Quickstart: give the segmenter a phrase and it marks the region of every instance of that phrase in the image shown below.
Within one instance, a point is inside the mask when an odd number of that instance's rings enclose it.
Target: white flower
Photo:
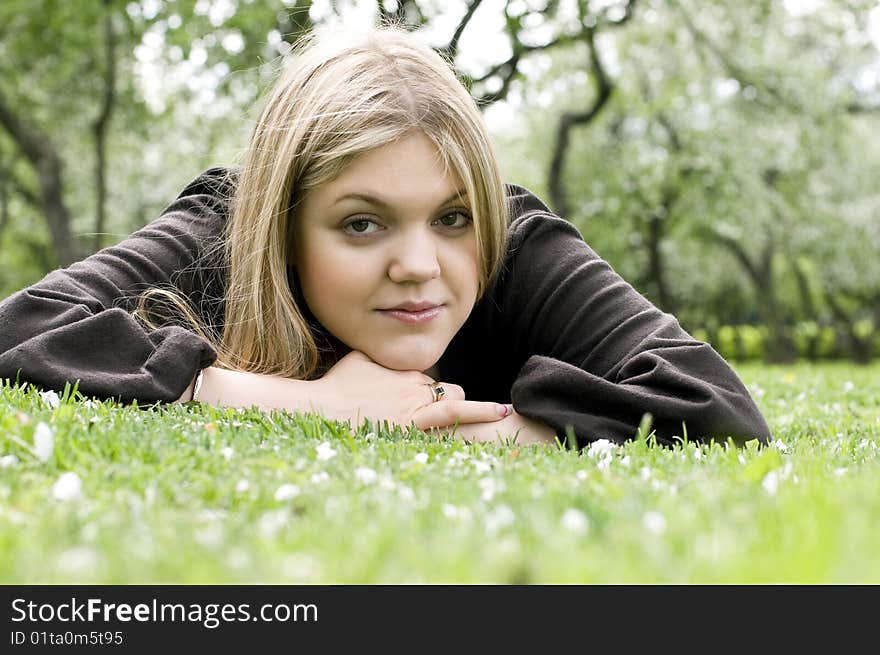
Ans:
[[[487,502],[491,501],[498,490],[498,485],[494,479],[490,478],[481,478],[478,483],[482,491],[481,496],[482,500]]]
[[[355,478],[360,482],[364,484],[371,484],[376,481],[378,475],[373,469],[366,467],[358,467],[355,471]]]
[[[851,381],[846,381],[843,386],[843,390],[846,392],[852,392],[855,387],[854,383]]]
[[[43,422],[39,422],[36,426],[33,439],[34,441],[33,453],[39,459],[44,462],[48,460],[52,455],[54,448],[54,441],[53,432],[51,428]]]
[[[848,470],[846,467],[840,467],[842,468],[837,468],[834,470],[834,474],[836,477],[840,477],[846,474]]]
[[[643,516],[643,525],[645,529],[654,534],[662,534],[666,529],[666,520],[661,513],[654,511],[650,511]]]
[[[427,463],[428,459],[428,454],[424,452],[419,452],[415,457],[416,462],[423,464]]]
[[[506,505],[499,505],[486,516],[485,525],[486,530],[491,534],[497,533],[500,530],[513,524],[515,520],[515,516],[512,510]]]
[[[450,520],[458,521],[469,522],[471,518],[471,511],[466,507],[459,507],[445,502],[441,507],[444,517]]]
[[[600,439],[591,443],[588,449],[587,455],[592,458],[603,457],[607,457],[611,455],[616,447],[616,445],[607,439]]]
[[[614,451],[618,447],[613,443],[606,439],[600,439],[591,443],[587,452],[588,457],[597,459],[597,469],[607,471],[610,467]]]
[[[288,521],[289,517],[287,510],[281,509],[282,510],[267,511],[261,516],[257,523],[257,529],[260,535],[265,539],[269,539],[274,537]]]
[[[9,468],[14,466],[17,464],[18,460],[16,456],[11,454],[0,457],[0,468]]]
[[[300,488],[294,484],[286,483],[280,486],[276,491],[273,498],[277,501],[286,501],[298,496],[301,492]]]
[[[53,409],[59,407],[60,401],[58,394],[53,390],[44,391],[38,393],[44,401]]]
[[[250,487],[249,481],[246,479],[241,479],[236,483],[235,491],[240,494],[246,492]]]
[[[586,470],[578,470],[575,475],[578,480],[581,481],[585,480],[588,476],[588,474]]]
[[[228,446],[221,449],[221,453],[224,458],[228,461],[232,458],[234,453],[234,449]]]
[[[195,541],[206,548],[215,548],[219,546],[223,543],[224,532],[221,526],[217,524],[211,524],[195,531],[194,536]]]
[[[329,479],[329,475],[324,471],[320,471],[313,474],[310,479],[313,484],[319,484],[325,482]]]
[[[776,470],[774,470],[767,473],[762,480],[762,486],[767,493],[772,496],[776,494],[779,486],[779,475]]]
[[[370,432],[365,435],[364,436],[364,440],[367,441],[372,441],[372,440],[376,439],[376,435],[374,432]]]
[[[575,534],[584,534],[588,531],[589,525],[589,521],[586,515],[580,510],[573,508],[569,508],[562,514],[561,523],[563,528]]]
[[[78,475],[72,472],[64,472],[58,479],[53,486],[52,491],[53,498],[60,501],[74,501],[82,498],[81,481]]]
[[[620,464],[625,467],[629,467],[631,462],[630,457],[628,454],[621,459]]]
[[[640,475],[641,479],[646,481],[652,477],[653,473],[649,467],[645,466],[640,469]]]
[[[323,442],[317,446],[316,451],[316,455],[318,460],[323,461],[329,460],[337,454],[337,451],[332,448],[329,442]]]
[[[774,447],[782,454],[788,454],[789,450],[788,446],[780,439],[776,439],[773,443]]]
[[[100,559],[99,553],[90,547],[81,546],[62,551],[58,556],[57,561],[57,565],[60,570],[71,573],[79,573],[91,570],[98,566]]]
[[[452,520],[457,518],[459,510],[455,505],[444,503],[442,506],[442,512],[445,518]]]
[[[408,502],[415,501],[416,495],[412,488],[405,485],[400,485],[398,488],[398,494],[401,499]]]
[[[476,460],[474,460],[473,463],[475,467],[478,474],[486,473],[491,470],[491,464],[487,462]]]

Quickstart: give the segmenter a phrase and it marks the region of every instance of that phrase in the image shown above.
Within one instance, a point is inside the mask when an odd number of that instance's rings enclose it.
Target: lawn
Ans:
[[[766,415],[776,440],[770,447],[682,444],[673,448],[656,447],[646,438],[618,447],[602,441],[584,452],[434,440],[417,431],[384,432],[367,425],[356,430],[312,416],[181,406],[147,409],[88,401],[6,385],[0,388],[0,582],[13,583],[880,583],[880,365],[817,364],[775,368],[746,363],[736,367]]]

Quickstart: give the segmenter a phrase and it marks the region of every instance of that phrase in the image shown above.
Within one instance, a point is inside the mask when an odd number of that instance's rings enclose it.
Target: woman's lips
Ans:
[[[406,324],[415,325],[427,323],[434,319],[443,311],[444,307],[441,305],[418,311],[409,311],[397,309],[389,310],[378,310],[381,314]]]

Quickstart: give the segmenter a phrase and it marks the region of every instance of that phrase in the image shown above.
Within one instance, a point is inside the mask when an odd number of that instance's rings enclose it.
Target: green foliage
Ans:
[[[769,340],[769,333],[766,326],[744,325],[724,325],[713,329],[697,328],[690,332],[696,339],[709,343],[726,359],[738,361],[761,360],[767,359]],[[798,359],[809,361],[817,361],[849,358],[851,354],[847,336],[838,329],[829,325],[820,325],[810,320],[793,325],[792,337]],[[872,358],[880,358],[880,340],[876,329],[871,321],[861,321],[854,327],[856,335],[870,344],[870,354]]]
[[[386,430],[366,423],[357,430],[316,416],[195,406],[125,407],[112,402],[86,401],[71,389],[58,397],[8,385],[0,387],[0,578],[12,583],[880,583],[880,442],[878,368],[823,364],[773,368],[742,365],[737,369],[770,423],[775,443],[761,448],[753,441],[740,450],[725,443],[701,444],[683,428],[681,442],[671,449],[655,446],[649,417],[644,417],[639,437],[621,447],[601,443],[579,452],[556,448],[436,441],[417,430]]]
[[[690,325],[821,322],[833,321],[829,295],[845,308],[850,323],[875,317],[880,309],[880,259],[872,253],[880,235],[880,200],[875,183],[880,170],[876,65],[879,58],[877,38],[868,31],[870,9],[858,2],[823,4],[791,14],[785,3],[639,2],[634,19],[621,28],[604,32],[601,53],[616,89],[603,114],[576,133],[566,159],[565,181],[574,221],[590,244],[645,295]],[[535,183],[535,158],[545,172],[547,144],[553,143],[559,115],[588,108],[594,82],[585,68],[585,54],[576,47],[544,54],[520,102],[527,130],[501,141],[504,152],[513,152],[511,174],[526,185],[544,189],[544,175]],[[651,258],[655,230],[659,235],[659,252],[671,297],[663,302]],[[760,336],[747,335],[742,348],[753,350]],[[875,111],[852,113],[852,105],[875,107]],[[762,271],[764,253],[769,253],[770,269]]]
[[[877,64],[876,5],[869,2],[798,3],[645,0],[635,3],[631,19],[619,22],[624,3],[578,3],[579,10],[597,12],[597,51],[615,91],[597,119],[573,132],[562,177],[574,222],[594,249],[641,292],[689,326],[785,324],[813,358],[838,349],[825,335],[817,340],[799,332],[800,325],[876,325],[880,317],[880,221]],[[8,0],[0,4],[0,98],[59,152],[63,163],[64,198],[82,245],[91,244],[96,212],[94,124],[105,89],[104,18],[110,15],[116,46],[116,99],[109,132],[108,218],[104,244],[111,245],[155,217],[198,172],[210,166],[235,163],[245,143],[262,92],[272,80],[289,42],[313,23],[352,15],[353,2],[237,0],[217,4],[184,0],[67,3],[56,0]],[[549,200],[548,173],[560,115],[589,107],[596,89],[584,40],[546,49],[539,45],[582,24],[574,5],[507,2],[495,21],[510,40],[508,47],[477,56],[487,41],[477,32],[478,18],[463,33],[456,63],[472,81],[519,49],[523,52],[507,105],[486,110],[506,178]],[[37,174],[4,128],[0,127],[0,179],[8,215],[0,224],[0,298],[38,279],[54,265],[42,206],[26,197],[39,194]],[[464,3],[411,2],[406,5],[435,32],[438,42],[451,36],[448,17],[464,10]],[[763,336],[742,336],[740,350],[753,354]],[[663,297],[653,258],[658,258],[668,297]],[[476,94],[492,90],[478,82]]]

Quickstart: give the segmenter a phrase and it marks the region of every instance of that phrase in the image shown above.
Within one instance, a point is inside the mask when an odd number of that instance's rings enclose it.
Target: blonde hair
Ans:
[[[282,73],[270,91],[254,129],[236,185],[223,242],[228,269],[222,334],[202,329],[193,311],[184,309],[184,316],[217,349],[219,367],[304,379],[315,377],[325,366],[312,327],[291,291],[287,270],[292,251],[296,205],[305,192],[336,178],[354,157],[419,130],[435,143],[446,169],[454,172],[466,188],[474,221],[481,296],[496,278],[503,260],[508,220],[505,193],[491,141],[475,102],[457,78],[450,63],[411,33],[390,25],[363,32],[313,31],[296,43],[286,61]]]

